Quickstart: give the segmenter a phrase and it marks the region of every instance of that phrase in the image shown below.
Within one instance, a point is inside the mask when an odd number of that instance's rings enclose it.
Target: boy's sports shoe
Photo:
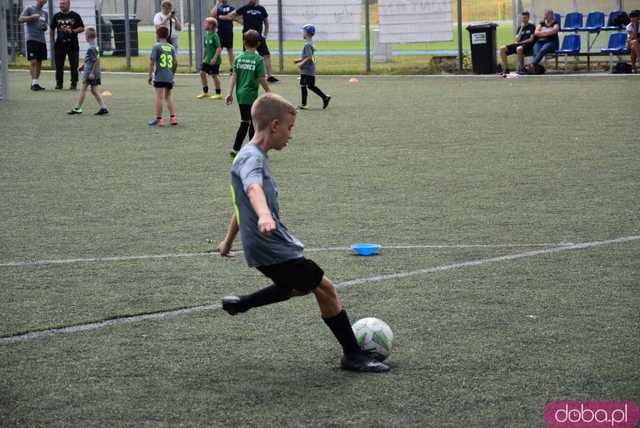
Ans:
[[[94,115],[100,116],[98,115],[104,115],[109,113],[108,109],[104,108],[100,108]]]
[[[343,355],[341,362],[341,368],[345,370],[363,372],[369,372],[380,373],[387,372],[391,369],[389,366],[374,359],[363,353],[359,353],[354,355]]]
[[[178,124],[177,119],[174,115],[172,118],[171,116],[169,121],[170,125],[174,126]]]
[[[82,114],[82,109],[77,107],[75,107],[66,114],[72,115],[81,114]]]
[[[323,109],[326,109],[328,106],[331,99],[331,96],[326,96],[323,100]]]
[[[298,105],[297,108],[299,110],[308,110],[308,107],[305,105]]]
[[[222,299],[222,309],[231,315],[235,315],[239,313],[246,312],[247,309],[241,306],[241,301],[240,297],[236,296],[227,296]]]
[[[279,82],[279,78],[278,80],[277,78],[273,76],[269,76],[267,79],[268,82],[271,83],[275,83]]]
[[[237,155],[238,152],[234,151],[236,150],[231,150],[229,154],[230,154],[231,159],[234,160]]]
[[[209,97],[212,100],[222,100],[223,98],[221,94],[216,94]]]
[[[209,97],[209,94],[204,92],[195,97],[198,99],[203,99]]]
[[[156,118],[148,122],[148,125],[151,126],[157,126],[159,127],[164,126],[164,121],[161,117],[160,119]]]

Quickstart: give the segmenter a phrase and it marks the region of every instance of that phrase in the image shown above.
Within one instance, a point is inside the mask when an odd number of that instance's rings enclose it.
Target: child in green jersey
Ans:
[[[249,139],[253,138],[254,133],[254,129],[251,118],[251,108],[259,93],[259,86],[261,85],[266,93],[271,91],[266,79],[266,75],[264,63],[262,58],[256,51],[261,39],[260,34],[254,30],[248,30],[243,37],[244,45],[246,50],[235,59],[225,104],[230,105],[233,101],[233,91],[235,91],[239,106],[241,118],[241,123],[236,135],[233,150],[229,153],[233,159],[241,148],[247,133],[249,133]]]
[[[202,83],[203,92],[196,97],[199,99],[209,98],[207,99],[222,100],[220,85],[219,72],[221,61],[221,54],[222,50],[220,38],[217,33],[217,20],[212,17],[205,18],[205,28],[206,30],[203,43],[204,47],[203,60],[200,71],[200,75]],[[215,90],[215,95],[209,97],[208,88],[207,74],[211,75]]]

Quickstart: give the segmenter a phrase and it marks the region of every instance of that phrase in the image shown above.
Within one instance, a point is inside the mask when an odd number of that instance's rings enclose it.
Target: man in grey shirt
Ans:
[[[307,105],[308,89],[318,95],[323,100],[323,109],[326,109],[330,101],[331,97],[324,94],[319,88],[315,86],[315,78],[316,70],[314,54],[315,50],[312,39],[316,31],[315,26],[308,24],[303,27],[303,36],[306,42],[303,49],[301,58],[294,60],[294,63],[298,65],[301,74],[300,77],[301,95],[302,103],[297,107],[302,110],[307,110]]]
[[[224,256],[229,255],[235,236],[240,232],[246,260],[250,267],[255,267],[274,283],[249,295],[223,297],[222,309],[233,315],[258,307],[284,301],[292,297],[314,293],[319,306],[322,318],[343,348],[342,369],[366,372],[385,372],[389,370],[388,366],[375,360],[363,352],[358,345],[349,320],[332,283],[317,264],[303,256],[303,244],[291,235],[280,219],[278,201],[278,187],[274,180],[266,153],[272,149],[280,150],[287,146],[296,118],[296,109],[281,96],[269,92],[254,102],[251,113],[256,131],[250,143],[240,150],[235,159],[231,174],[234,213],[224,240],[218,246],[219,253]]]
[[[41,71],[42,61],[47,59],[47,50],[45,34],[48,28],[48,13],[43,9],[48,0],[36,0],[36,4],[26,7],[19,18],[17,22],[26,24],[27,58],[30,62],[30,69],[32,81],[31,84],[31,90],[37,91],[46,89],[39,85],[39,79]]]

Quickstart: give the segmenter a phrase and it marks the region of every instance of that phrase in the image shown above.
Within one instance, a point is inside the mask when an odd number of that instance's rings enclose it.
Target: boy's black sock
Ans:
[[[354,355],[360,353],[361,351],[354,334],[348,317],[346,312],[344,309],[337,315],[330,318],[323,318],[323,320],[330,329],[341,345],[345,355]]]
[[[324,100],[326,97],[326,96],[318,87],[314,86],[310,86],[309,89],[319,96]]]
[[[203,93],[208,93],[208,88],[209,90],[208,86],[204,85],[206,86],[203,86]]]
[[[301,86],[301,97],[302,105],[305,106],[307,105],[308,93],[307,87],[305,86]]]
[[[249,134],[249,138],[250,140],[253,139],[255,132],[253,125],[253,124],[251,121],[248,132]]]
[[[241,307],[246,310],[253,308],[272,304],[288,300],[291,296],[290,290],[274,285],[270,285],[251,294],[240,296]]]
[[[175,114],[170,114],[171,119],[172,118],[175,117]]]
[[[242,121],[239,128],[238,129],[235,140],[233,148],[234,151],[238,152],[241,148],[250,126],[249,122]]]
[[[221,94],[221,90],[220,88],[216,88],[215,91],[216,94],[219,95]]]

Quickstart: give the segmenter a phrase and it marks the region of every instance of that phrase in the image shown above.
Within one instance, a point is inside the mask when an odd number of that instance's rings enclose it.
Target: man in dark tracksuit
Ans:
[[[51,38],[55,34],[54,53],[55,57],[56,77],[56,89],[63,89],[64,63],[68,55],[70,65],[71,75],[71,84],[70,89],[76,89],[78,80],[79,52],[78,34],[84,32],[84,25],[81,16],[75,12],[70,10],[70,0],[60,0],[59,6],[61,10],[53,16],[51,23]]]

